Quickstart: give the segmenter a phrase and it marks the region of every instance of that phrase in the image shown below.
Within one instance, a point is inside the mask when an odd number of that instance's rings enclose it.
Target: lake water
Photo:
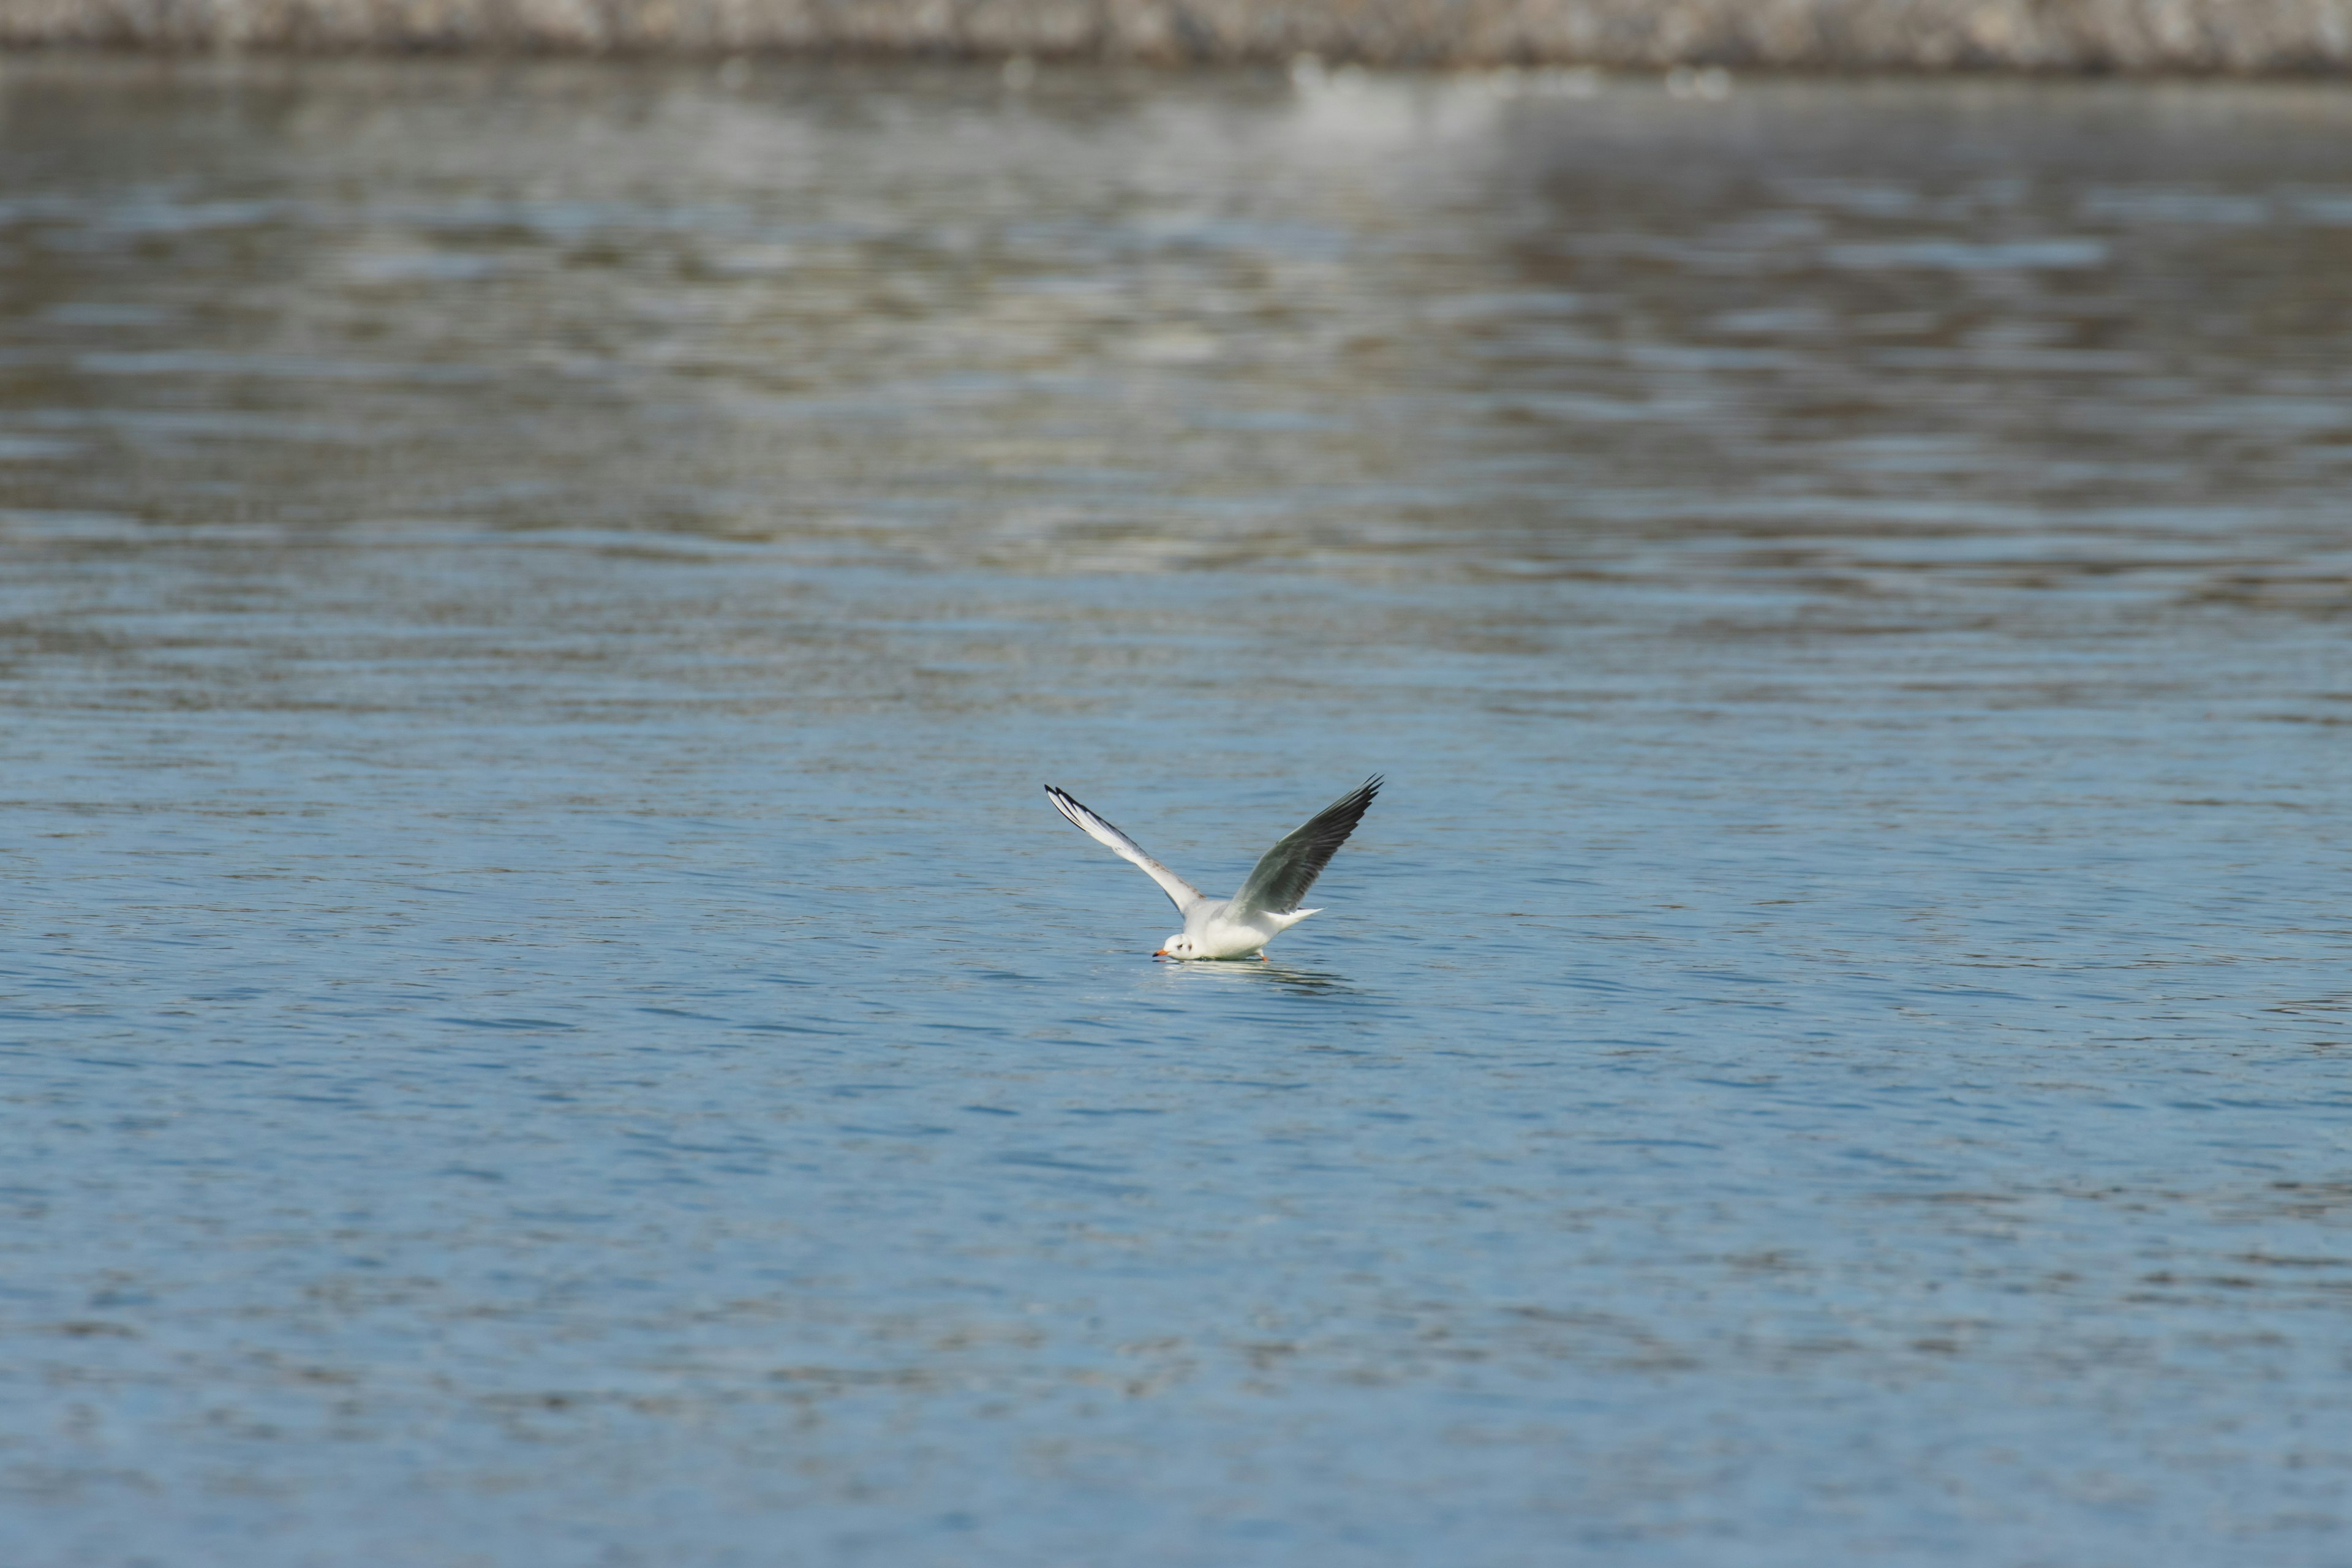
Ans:
[[[1042,74],[1022,93],[985,68],[150,63],[47,58],[0,69],[0,1558],[15,1568],[743,1565],[2341,1564],[2352,1551],[2352,92],[2322,87],[1745,83],[1717,101],[1639,82]],[[1391,783],[1268,963],[1155,964],[1174,911],[1039,793],[1063,784],[1218,894],[1277,836],[1375,769]]]

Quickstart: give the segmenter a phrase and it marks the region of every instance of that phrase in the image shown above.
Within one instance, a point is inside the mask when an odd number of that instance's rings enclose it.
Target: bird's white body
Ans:
[[[1236,959],[1260,952],[1267,941],[1319,910],[1303,908],[1282,915],[1264,912],[1233,914],[1234,899],[1204,899],[1185,912],[1185,930],[1170,937],[1161,950],[1176,956],[1207,959]]]
[[[1064,817],[1149,874],[1183,914],[1184,930],[1170,937],[1155,956],[1210,960],[1260,956],[1267,941],[1318,910],[1298,908],[1298,902],[1370,805],[1383,781],[1377,775],[1285,837],[1263,856],[1241,889],[1229,899],[1210,899],[1144,851],[1136,841],[1074,798],[1049,784],[1045,791]]]

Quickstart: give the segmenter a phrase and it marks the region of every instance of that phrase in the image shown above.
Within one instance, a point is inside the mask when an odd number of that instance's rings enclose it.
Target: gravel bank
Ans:
[[[73,45],[192,50],[227,47],[294,51],[516,51],[576,53],[849,53],[899,56],[1032,56],[1174,64],[1278,62],[1309,52],[1328,60],[1414,66],[1591,65],[1630,68],[1687,65],[1844,71],[1987,69],[2051,73],[2335,74],[2352,67],[2352,0],[1325,0],[1313,4],[1260,0],[0,0],[0,46]]]

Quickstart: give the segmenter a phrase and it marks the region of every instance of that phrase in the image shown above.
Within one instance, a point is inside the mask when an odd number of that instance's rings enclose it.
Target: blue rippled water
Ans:
[[[0,71],[0,1519],[9,1565],[2326,1563],[2352,1555],[2352,1100],[2345,1086],[2352,647],[2352,98],[2326,88],[1761,84],[1703,103],[1639,82],[1191,78],[1044,71],[1025,94],[979,70],[52,61]],[[1373,769],[1391,784],[1266,964],[1155,965],[1172,911],[1038,793],[1061,784],[1218,893],[1278,834]]]

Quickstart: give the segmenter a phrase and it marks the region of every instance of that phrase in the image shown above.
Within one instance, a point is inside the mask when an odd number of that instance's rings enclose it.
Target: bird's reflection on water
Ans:
[[[1190,975],[1209,973],[1231,984],[1265,986],[1301,994],[1363,994],[1361,989],[1347,976],[1333,971],[1298,965],[1262,956],[1255,959],[1222,960],[1194,960],[1167,959],[1156,961],[1164,968]]]

